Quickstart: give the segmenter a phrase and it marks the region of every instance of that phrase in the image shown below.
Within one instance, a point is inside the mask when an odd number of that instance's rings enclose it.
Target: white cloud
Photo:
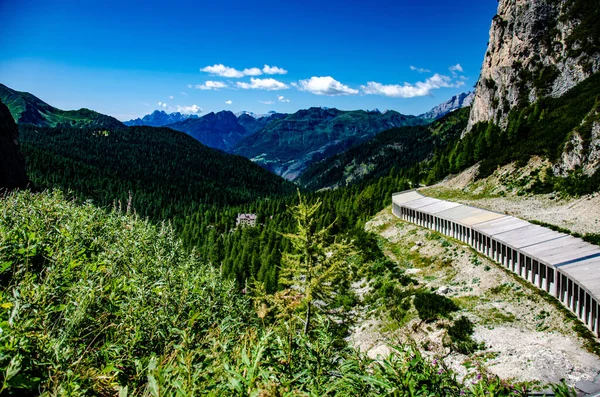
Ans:
[[[167,108],[167,104],[160,101],[158,102],[158,106],[163,108]]]
[[[262,70],[265,74],[273,75],[274,74],[279,74],[283,75],[288,73],[288,71],[282,68],[280,68],[276,66],[270,66],[265,64]]]
[[[187,93],[182,91],[181,93],[180,91],[180,95],[187,96],[188,94]]]
[[[404,83],[404,85],[386,85],[376,82],[368,82],[366,86],[361,86],[361,90],[365,94],[381,95],[391,97],[410,98],[430,95],[432,90],[444,87],[458,87],[464,83],[461,82],[453,83],[450,77],[438,74],[435,74],[424,82],[418,82],[414,84]]]
[[[288,103],[291,101],[283,96],[278,96],[278,101],[281,102]]]
[[[449,67],[449,70],[454,73],[459,72],[463,73],[463,69],[462,66],[458,63],[455,65],[453,65]]]
[[[244,76],[244,73],[233,68],[225,66],[222,64],[216,64],[212,66],[207,66],[199,70],[200,71],[223,77],[232,78],[239,78]]]
[[[260,78],[251,78],[251,83],[241,82],[237,82],[237,87],[244,89],[257,89],[273,91],[274,90],[280,90],[290,88],[285,84],[272,78],[258,79]]]
[[[201,90],[216,90],[227,87],[227,84],[223,82],[217,81],[209,81],[211,80],[207,81],[203,84],[199,84],[194,87],[195,88]]]
[[[204,110],[195,104],[192,105],[188,106],[177,106],[177,112],[179,112],[185,114],[196,114],[200,113]]]
[[[410,69],[419,73],[430,73],[431,71],[427,69],[423,68],[419,68],[412,65],[411,64]]]
[[[174,99],[174,96],[169,96],[169,99],[172,99],[170,100]]]
[[[188,89],[189,88],[193,88],[193,85],[191,84],[187,84]]]
[[[243,70],[242,73],[246,76],[257,76],[262,74],[262,72],[259,68],[255,67],[251,68],[248,68]]]
[[[275,102],[271,101],[260,101],[258,102],[263,104],[270,105],[271,105]]]
[[[263,73],[261,69],[256,67],[248,68],[244,69],[241,71],[231,67],[226,66],[222,64],[216,64],[214,65],[205,67],[200,69],[200,71],[212,74],[218,76],[228,78],[240,78],[246,76],[258,76]]]
[[[225,101],[226,104],[231,105],[233,103],[232,100],[229,100]]]
[[[300,90],[310,92],[317,95],[335,96],[348,95],[353,95],[358,94],[359,91],[343,84],[329,76],[319,77],[314,76],[309,79],[303,80],[293,84],[296,87]]]

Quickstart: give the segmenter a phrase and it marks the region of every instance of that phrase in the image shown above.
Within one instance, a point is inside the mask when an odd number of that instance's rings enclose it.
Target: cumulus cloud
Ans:
[[[237,87],[244,89],[258,89],[272,91],[276,90],[280,90],[290,88],[285,84],[272,78],[267,78],[263,79],[257,78],[251,78],[251,83],[241,82],[237,82]]]
[[[217,64],[205,67],[200,69],[200,71],[212,74],[218,76],[228,78],[240,78],[246,76],[258,76],[263,74],[263,71],[259,67],[246,68],[241,71],[231,67],[226,66],[222,64]]]
[[[242,73],[246,76],[257,76],[262,74],[262,70],[256,67],[252,67],[254,68],[248,68],[243,70]]]
[[[159,101],[158,104],[158,106],[163,108],[167,108],[167,104],[163,102]]]
[[[463,69],[462,66],[458,63],[455,65],[453,65],[449,67],[449,70],[454,73],[459,72],[463,73]]]
[[[169,96],[169,99],[172,99],[170,100],[174,99],[174,96]]]
[[[244,77],[244,73],[233,68],[226,66],[222,64],[216,64],[212,66],[207,66],[200,69],[200,71],[223,77],[232,78],[237,78]]]
[[[201,90],[216,90],[224,88],[228,87],[227,86],[227,84],[223,82],[217,81],[209,81],[211,80],[207,81],[203,84],[196,85],[194,88]]]
[[[179,112],[185,114],[198,114],[200,113],[204,110],[195,104],[192,105],[188,106],[177,106],[177,112]]]
[[[376,82],[368,82],[366,86],[361,86],[361,89],[364,94],[381,95],[391,97],[408,98],[424,96],[430,95],[432,90],[447,87],[458,87],[465,83],[461,82],[453,83],[450,77],[438,74],[436,74],[422,82],[418,82],[414,84],[405,83],[402,85],[386,85]]]
[[[319,77],[314,76],[309,79],[299,81],[293,84],[296,87],[300,90],[310,92],[317,95],[335,96],[348,95],[353,95],[358,94],[359,91],[343,84],[329,76]]]
[[[273,75],[274,74],[279,74],[283,75],[288,73],[288,71],[282,68],[280,68],[276,66],[270,66],[265,64],[262,70],[265,74]]]
[[[411,64],[410,69],[419,73],[430,73],[431,71],[427,69],[423,68],[419,68],[412,65]]]
[[[291,101],[283,96],[278,96],[278,101],[281,102],[288,103]]]
[[[226,104],[231,105],[233,103],[232,100],[229,100],[225,101]]]
[[[268,100],[270,101],[259,101],[259,103],[260,103],[268,105],[271,105],[275,102]]]

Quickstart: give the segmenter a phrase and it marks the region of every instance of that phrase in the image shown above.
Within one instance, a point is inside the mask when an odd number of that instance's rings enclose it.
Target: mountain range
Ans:
[[[160,127],[179,122],[191,118],[198,118],[198,115],[192,114],[183,114],[179,112],[167,113],[163,110],[156,110],[152,113],[147,115],[142,118],[132,119],[134,120],[125,121],[124,124],[128,126],[141,126],[143,125],[156,127]]]
[[[202,116],[173,113],[157,110],[141,118],[130,120],[123,123],[111,117],[86,109],[66,111],[55,108],[29,93],[16,91],[0,84],[0,100],[6,104],[17,123],[48,127],[64,126],[118,129],[135,126],[167,127],[187,134],[209,147],[244,156],[265,168],[290,180],[294,180],[310,165],[365,141],[385,130],[398,127],[424,124],[458,108],[468,105],[471,94],[460,94],[420,116],[403,115],[395,111],[344,111],[333,108],[313,108],[301,110],[293,114],[284,114],[273,112],[258,116],[244,111],[237,115],[229,111],[212,112]]]
[[[326,109],[315,107],[300,111],[269,123],[264,128],[240,141],[232,152],[248,158],[277,174],[293,181],[312,163],[345,150],[354,145],[365,141],[386,129],[408,125],[416,125],[426,123],[423,119],[416,116],[407,116],[394,111],[388,111],[384,113],[377,111],[344,111],[333,108]]]
[[[333,188],[358,183],[364,180],[388,174],[393,167],[400,168],[408,167],[425,160],[438,148],[443,147],[460,136],[466,126],[470,109],[466,107],[447,114],[443,117],[429,124],[388,129],[376,135],[372,138],[347,150],[312,164],[296,179],[297,183],[310,190],[317,190],[325,188]]]
[[[253,134],[264,127],[270,122],[286,116],[285,115],[276,113],[265,117],[255,118],[247,114],[242,114],[238,117],[233,113],[229,111],[221,111],[216,113],[212,112],[198,118],[190,118],[171,124],[165,126],[169,128],[186,133],[205,145],[231,153],[239,142],[244,138]]]

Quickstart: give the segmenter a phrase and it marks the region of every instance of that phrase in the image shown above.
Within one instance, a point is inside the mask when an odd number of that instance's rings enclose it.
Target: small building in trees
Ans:
[[[237,215],[236,223],[236,227],[247,227],[245,226],[255,227],[256,225],[257,214],[245,214],[241,213]]]

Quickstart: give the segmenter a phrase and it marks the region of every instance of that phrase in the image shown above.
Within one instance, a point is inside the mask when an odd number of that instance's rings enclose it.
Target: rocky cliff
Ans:
[[[20,187],[24,187],[28,184],[28,179],[25,172],[25,161],[19,150],[18,139],[19,132],[15,123],[7,106],[0,102],[0,191],[4,188],[12,189]]]
[[[502,127],[506,126],[508,112],[515,106],[529,104],[544,96],[558,97],[600,69],[600,8],[597,1],[581,0],[499,0],[498,11],[492,22],[488,46],[477,85],[467,130],[478,122],[491,120]]]

